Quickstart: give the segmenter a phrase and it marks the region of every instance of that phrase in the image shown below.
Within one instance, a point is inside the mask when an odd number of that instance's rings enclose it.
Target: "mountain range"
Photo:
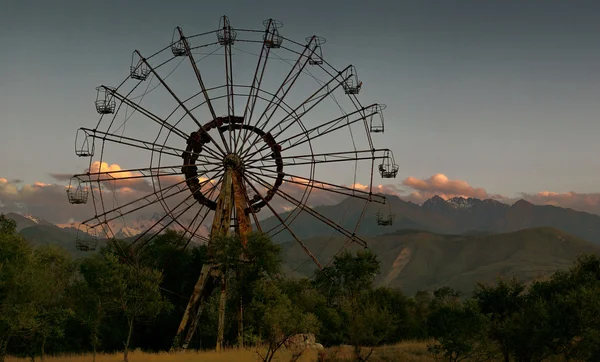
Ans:
[[[380,258],[382,271],[377,283],[402,288],[408,295],[418,290],[435,288],[447,285],[468,293],[476,281],[488,282],[501,275],[516,275],[525,280],[531,280],[571,264],[577,255],[584,253],[600,253],[600,216],[559,207],[534,205],[524,200],[508,205],[497,201],[458,197],[446,200],[436,195],[420,206],[387,194],[387,205],[369,204],[360,224],[359,234]],[[294,218],[292,228],[297,237],[325,264],[342,246],[346,240],[337,231],[306,213],[296,216],[287,211],[279,216],[283,219]],[[86,254],[75,249],[77,226],[70,224],[57,226],[33,216],[10,213],[6,215],[17,222],[19,233],[35,244],[58,243],[78,257]],[[289,275],[311,276],[316,268],[296,241],[284,229],[272,238],[282,246],[284,266]],[[314,210],[352,231],[363,212],[364,203],[354,199],[347,199],[336,205],[316,206]],[[151,226],[161,215],[154,215],[150,218],[134,220],[126,229],[117,229],[120,237],[131,237]],[[393,226],[378,226],[376,219],[377,211],[385,216],[396,214]],[[279,222],[275,217],[261,221],[263,232],[273,228],[280,231]]]
[[[391,232],[395,230],[416,229],[443,234],[486,233],[505,233],[529,228],[550,226],[591,242],[600,243],[600,216],[570,209],[547,205],[535,205],[522,199],[511,205],[505,204],[495,200],[457,197],[447,200],[436,195],[420,205],[402,200],[395,196],[386,195],[387,205],[370,203],[357,233],[362,236],[373,236]],[[364,204],[363,200],[347,199],[336,205],[319,206],[314,209],[352,232],[360,217]],[[296,235],[301,239],[335,234],[334,228],[317,221],[313,216],[302,212],[294,221],[291,227]],[[384,227],[377,225],[376,216],[377,211],[385,216],[395,214],[394,224]],[[269,230],[280,223],[274,216],[261,222],[264,230]],[[283,231],[274,237],[275,241],[282,242],[293,239],[289,233]],[[290,215],[290,211],[280,215],[284,219]]]

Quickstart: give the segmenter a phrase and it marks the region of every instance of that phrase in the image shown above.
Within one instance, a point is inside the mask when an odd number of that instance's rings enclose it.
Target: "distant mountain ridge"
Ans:
[[[436,195],[420,205],[402,200],[395,196],[387,195],[387,205],[369,204],[357,235],[372,236],[404,229],[419,229],[442,234],[458,234],[479,232],[502,233],[537,227],[554,227],[570,234],[600,244],[600,216],[570,209],[547,205],[535,205],[525,200],[520,200],[510,205],[491,199],[484,199],[456,197],[446,200]],[[362,212],[363,203],[359,200],[347,199],[336,205],[320,206],[313,208],[318,212],[352,231]],[[313,217],[307,214],[302,214],[296,218],[290,227],[300,239],[330,235],[334,235],[332,228],[319,222]],[[394,224],[386,227],[378,226],[375,215],[378,211],[385,215],[389,213],[395,214]],[[278,221],[274,216],[266,219],[261,225],[267,230],[277,225]],[[284,230],[273,239],[280,242],[294,239]],[[280,215],[284,219],[291,213],[287,212]]]
[[[584,212],[547,205],[535,205],[522,199],[511,205],[491,199],[485,199],[456,197],[446,200],[437,195],[427,200],[421,205],[405,201],[395,196],[387,195],[387,205],[369,203],[356,235],[364,237],[374,236],[406,229],[417,229],[442,234],[486,234],[503,233],[538,227],[554,227],[577,237],[596,243],[600,243],[600,216]],[[352,232],[363,212],[364,201],[348,198],[335,205],[317,206],[312,209]],[[296,217],[290,212],[279,214],[283,220],[294,220],[289,226],[300,239],[337,236],[337,231],[305,212]],[[150,217],[131,220],[124,225],[110,225],[117,238],[128,238],[139,234],[152,227],[157,229],[161,226],[154,224],[163,216],[155,214]],[[43,226],[57,228],[46,220],[39,220],[34,216],[9,213],[9,217],[17,221],[19,232],[26,228]],[[293,240],[292,236],[281,226],[278,218],[270,217],[260,222],[263,230],[282,230],[272,238],[278,243]],[[376,220],[377,211],[386,216],[389,212],[396,215],[392,226],[378,226]],[[57,225],[72,239],[76,233],[78,224]],[[208,234],[208,228],[204,226],[200,229],[203,234]],[[171,227],[175,229],[182,229],[174,222]]]

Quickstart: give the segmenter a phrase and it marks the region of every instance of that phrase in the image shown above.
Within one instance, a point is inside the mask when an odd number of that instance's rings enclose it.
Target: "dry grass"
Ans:
[[[435,361],[427,350],[427,341],[406,341],[393,345],[380,347],[375,350],[369,359],[370,362],[389,361],[426,362]],[[354,356],[354,349],[350,346],[339,346],[337,347],[333,347],[326,350],[326,360],[331,361],[352,361]],[[365,348],[363,351],[363,356],[369,353],[369,349]]]
[[[221,353],[211,351],[172,353],[146,353],[137,351],[129,353],[129,362],[190,362],[194,361],[211,362],[228,362],[232,361],[247,362],[261,361],[257,354],[255,349],[247,349],[241,350],[231,349]],[[433,361],[426,348],[427,342],[413,341],[409,341],[390,346],[384,346],[377,349],[370,360],[374,362],[381,361],[397,361],[418,362]],[[331,347],[324,352],[331,361],[348,361],[352,359],[353,353],[352,347],[348,346]],[[45,362],[92,362],[92,354],[85,355],[78,355],[46,357]],[[95,357],[97,362],[118,362],[123,361],[123,353],[117,354],[99,354]],[[298,361],[302,362],[317,361],[317,351],[307,350]],[[290,360],[291,354],[287,351],[282,351],[276,355],[275,360],[282,362]],[[29,359],[8,357],[5,362],[29,362]]]
[[[221,353],[212,351],[190,352],[175,353],[171,354],[167,353],[146,353],[137,351],[129,353],[129,362],[190,362],[194,361],[211,362],[228,362],[233,361],[248,362],[261,361],[255,350],[250,349],[244,350],[231,349]],[[67,355],[51,357],[46,357],[44,362],[92,362],[92,354],[84,355]],[[116,354],[98,354],[96,357],[96,362],[119,362],[123,361],[123,353]],[[305,362],[317,360],[317,353],[314,351],[307,351],[299,361]],[[8,357],[5,362],[30,362],[30,359],[20,358]],[[276,356],[278,361],[287,361],[290,359],[289,354],[282,351],[283,352]]]

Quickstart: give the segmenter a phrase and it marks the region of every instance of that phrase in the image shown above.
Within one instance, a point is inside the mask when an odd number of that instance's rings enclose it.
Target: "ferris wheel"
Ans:
[[[294,221],[301,215],[307,215],[347,239],[346,245],[353,242],[366,246],[366,242],[359,236],[359,227],[370,202],[385,204],[385,199],[373,186],[377,178],[396,178],[398,168],[389,149],[376,148],[372,136],[384,132],[383,104],[363,104],[358,97],[364,87],[354,66],[335,68],[327,58],[324,37],[311,36],[302,41],[294,41],[282,35],[282,22],[272,19],[265,20],[259,29],[233,28],[225,15],[216,30],[194,35],[185,35],[180,27],[175,28],[171,42],[151,56],[134,50],[126,79],[114,86],[99,85],[94,106],[101,119],[94,125],[78,129],[75,143],[76,155],[89,160],[88,170],[72,177],[68,191],[69,201],[74,204],[92,203],[95,215],[84,222],[87,236],[104,234],[108,238],[119,237],[115,224],[145,212],[155,215],[143,231],[129,237],[130,243],[140,248],[155,236],[169,228],[181,232],[180,248],[193,243],[209,243],[211,237],[236,233],[243,242],[250,231],[258,231],[271,235],[283,234],[300,245],[309,259],[320,269],[328,262],[309,250],[294,230]],[[349,197],[363,204],[362,213],[355,225],[349,228],[318,211],[314,206],[325,200],[339,201]],[[214,274],[208,265],[203,271],[185,316],[190,318]],[[78,242],[82,249],[94,249],[82,239]],[[187,328],[182,321],[178,336]]]

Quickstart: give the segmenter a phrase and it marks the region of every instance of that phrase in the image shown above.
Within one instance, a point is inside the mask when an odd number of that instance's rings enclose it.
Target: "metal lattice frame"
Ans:
[[[355,242],[365,247],[366,243],[357,233],[370,202],[385,203],[385,198],[373,192],[374,176],[395,177],[398,170],[390,150],[376,148],[371,135],[383,132],[383,105],[375,103],[364,106],[357,97],[363,86],[353,65],[335,69],[323,56],[324,37],[310,36],[304,42],[297,42],[282,35],[282,23],[273,19],[265,20],[263,29],[240,29],[232,27],[227,17],[223,17],[215,30],[187,37],[180,27],[175,28],[171,42],[156,53],[146,56],[138,50],[133,52],[127,78],[114,87],[104,85],[98,86],[95,107],[101,118],[94,127],[81,127],[76,142],[76,155],[89,158],[89,170],[76,176],[78,189],[89,190],[95,216],[82,223],[88,228],[102,231],[107,239],[119,237],[114,223],[127,220],[140,212],[160,211],[144,231],[130,238],[131,244],[141,249],[156,235],[171,227],[181,232],[180,247],[186,247],[192,242],[209,242],[207,229],[216,214],[223,211],[218,205],[224,182],[233,183],[236,200],[245,200],[230,211],[231,227],[246,214],[256,229],[272,235],[285,233],[299,244],[319,269],[326,263],[309,250],[294,230],[294,222],[304,214],[348,239],[343,247]],[[363,203],[361,215],[352,227],[331,219],[310,205],[318,198],[341,200],[349,197]],[[263,220],[271,215],[278,221],[267,226]],[[137,167],[118,167],[110,163],[133,165]]]

